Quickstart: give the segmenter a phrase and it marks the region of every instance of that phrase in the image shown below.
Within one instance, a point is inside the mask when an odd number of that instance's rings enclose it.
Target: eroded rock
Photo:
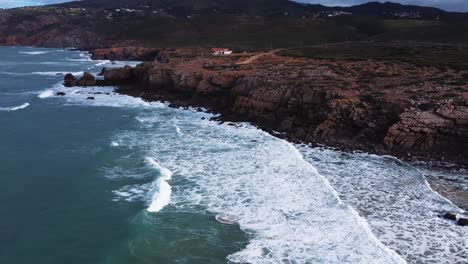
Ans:
[[[96,86],[96,80],[94,76],[90,73],[89,72],[85,72],[83,75],[76,83],[77,86],[81,86],[85,87],[90,86]]]

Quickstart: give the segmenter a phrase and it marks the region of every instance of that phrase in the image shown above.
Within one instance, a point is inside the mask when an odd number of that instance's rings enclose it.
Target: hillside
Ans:
[[[283,0],[118,0],[85,0],[49,6],[21,8],[0,11],[0,45],[30,45],[50,47],[73,47],[88,49],[111,46],[187,47],[228,46],[238,51],[267,50],[273,48],[294,48],[333,42],[374,40],[379,41],[418,41],[438,43],[468,43],[468,36],[463,33],[468,31],[467,14],[446,12],[440,9],[387,3],[370,3],[349,7],[327,7],[319,5],[309,5]]]

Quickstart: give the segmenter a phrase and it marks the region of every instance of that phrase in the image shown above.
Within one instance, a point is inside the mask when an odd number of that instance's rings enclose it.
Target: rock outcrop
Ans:
[[[204,106],[221,113],[223,119],[250,121],[265,129],[283,132],[290,138],[342,148],[363,150],[381,154],[391,154],[403,157],[425,158],[452,161],[468,165],[468,86],[463,76],[468,76],[463,71],[425,67],[416,67],[410,64],[369,61],[347,62],[325,61],[282,57],[273,54],[245,64],[239,64],[236,58],[195,59],[190,61],[175,61],[165,64],[147,62],[133,67],[103,70],[104,85],[123,85],[120,92],[142,97],[147,100],[167,100],[176,105]]]
[[[77,80],[75,76],[73,74],[69,73],[65,75],[64,80],[64,86],[68,87],[72,87],[77,85]]]
[[[76,83],[79,86],[85,86],[83,87],[92,86],[96,86],[96,80],[94,76],[88,72],[85,72],[83,75]]]
[[[468,219],[466,218],[460,218],[458,221],[458,225],[463,226],[468,226]]]

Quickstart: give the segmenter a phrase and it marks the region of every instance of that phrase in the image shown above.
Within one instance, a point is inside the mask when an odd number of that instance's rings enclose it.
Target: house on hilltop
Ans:
[[[226,48],[212,48],[211,51],[212,51],[212,55],[216,56],[223,55],[228,55],[232,54],[232,51]]]

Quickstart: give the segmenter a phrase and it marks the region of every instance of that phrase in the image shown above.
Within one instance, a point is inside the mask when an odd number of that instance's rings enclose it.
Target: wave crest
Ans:
[[[27,107],[31,104],[28,103],[25,103],[17,106],[9,107],[0,107],[0,111],[14,111],[26,108]]]

